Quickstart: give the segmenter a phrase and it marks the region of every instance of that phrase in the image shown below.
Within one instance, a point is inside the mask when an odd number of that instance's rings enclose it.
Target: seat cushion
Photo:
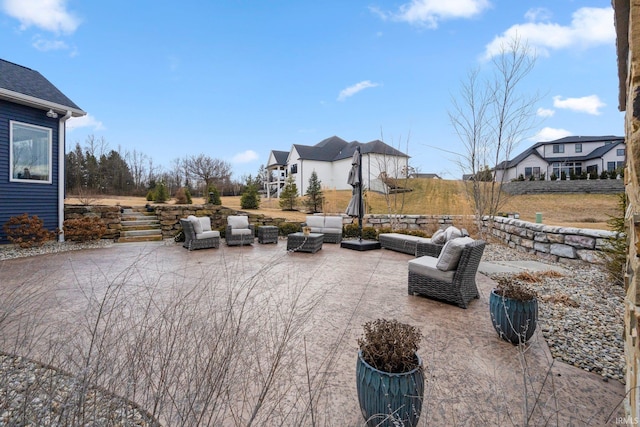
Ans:
[[[202,233],[196,234],[196,239],[204,239],[211,238],[220,237],[220,232],[218,231],[214,231],[208,230],[210,231],[203,231]]]
[[[328,228],[326,227],[322,229],[321,233],[326,234],[342,234],[342,228]]]
[[[248,228],[241,228],[239,229],[233,229],[231,230],[231,234],[235,236],[246,235],[251,235],[253,231]]]
[[[210,217],[204,216],[206,217],[198,217],[202,227],[202,232],[212,231],[211,225],[211,221]]]
[[[325,220],[323,216],[315,215],[313,216],[307,216],[306,219],[307,226],[311,227],[312,228],[312,232],[315,232],[314,229],[320,229],[324,228],[325,224]]]
[[[247,229],[249,228],[248,217],[246,216],[228,216],[227,218],[227,222],[234,230],[237,229]]]
[[[327,229],[336,229],[342,231],[342,218],[337,216],[326,216],[324,220],[324,228]]]
[[[468,237],[457,238],[447,241],[444,246],[436,264],[436,268],[443,271],[450,271],[456,269],[463,249],[465,245],[474,241],[472,238]]]
[[[202,233],[203,231],[202,225],[199,219],[193,215],[189,215],[187,218],[192,224],[196,235]]]
[[[436,265],[438,261],[438,258],[427,256],[422,256],[409,261],[409,271],[422,276],[426,276],[434,279],[446,282],[453,282],[453,279],[455,272],[454,270],[448,271],[443,271],[437,268]]]

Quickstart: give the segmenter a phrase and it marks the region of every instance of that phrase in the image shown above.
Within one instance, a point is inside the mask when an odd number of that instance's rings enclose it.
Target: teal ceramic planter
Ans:
[[[496,331],[501,338],[513,344],[517,344],[526,343],[533,335],[536,329],[538,317],[538,303],[537,299],[525,301],[502,297],[496,293],[494,288],[491,292],[489,301],[491,320]]]
[[[402,373],[387,373],[374,368],[362,359],[362,352],[359,352],[356,369],[357,390],[359,402],[362,414],[368,426],[393,427],[397,426],[412,427],[417,425],[421,412],[424,390],[424,377],[422,361],[416,353],[420,365],[410,372]]]

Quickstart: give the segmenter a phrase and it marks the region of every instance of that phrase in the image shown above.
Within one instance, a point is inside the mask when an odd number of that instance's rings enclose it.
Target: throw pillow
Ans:
[[[444,244],[445,242],[445,234],[444,230],[440,229],[438,229],[431,237],[431,242],[437,244]]]
[[[449,226],[445,231],[445,241],[449,241],[457,238],[462,237],[462,233],[459,229],[454,226]]]
[[[456,238],[446,242],[438,259],[436,266],[440,271],[448,271],[456,269],[462,253],[462,251],[467,244],[475,241],[469,237],[465,237],[463,238]]]

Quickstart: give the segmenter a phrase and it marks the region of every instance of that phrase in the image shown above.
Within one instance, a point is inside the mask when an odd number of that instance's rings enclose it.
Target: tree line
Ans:
[[[172,161],[169,169],[156,165],[151,157],[136,150],[110,149],[104,137],[97,138],[90,134],[82,147],[79,142],[65,157],[65,182],[68,195],[107,195],[144,196],[161,182],[172,196],[179,188],[187,188],[194,195],[207,196],[209,188],[214,187],[221,195],[239,195],[249,185],[261,188],[263,179],[266,175],[266,169],[262,165],[255,178],[250,175],[238,181],[232,179],[231,163],[202,154],[186,156]]]

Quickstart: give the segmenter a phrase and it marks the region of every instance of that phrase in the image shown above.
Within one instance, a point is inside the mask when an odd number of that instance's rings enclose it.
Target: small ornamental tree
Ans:
[[[154,201],[158,203],[162,203],[166,202],[169,198],[169,194],[168,190],[166,186],[163,182],[158,182],[160,183],[157,183],[154,189]]]
[[[260,201],[258,193],[255,184],[251,183],[248,183],[241,197],[241,209],[258,209],[259,207]]]
[[[298,195],[298,191],[297,186],[294,180],[292,175],[289,175],[281,193],[280,197],[279,204],[282,210],[289,211],[294,211],[297,203]]]
[[[207,188],[207,200],[209,204],[217,205],[221,205],[221,201],[220,194],[215,186],[212,185]]]
[[[306,193],[307,199],[305,202],[305,204],[308,209],[310,213],[316,213],[322,211],[323,199],[323,194],[321,188],[321,182],[318,178],[317,173],[313,171],[309,179],[309,184]]]

